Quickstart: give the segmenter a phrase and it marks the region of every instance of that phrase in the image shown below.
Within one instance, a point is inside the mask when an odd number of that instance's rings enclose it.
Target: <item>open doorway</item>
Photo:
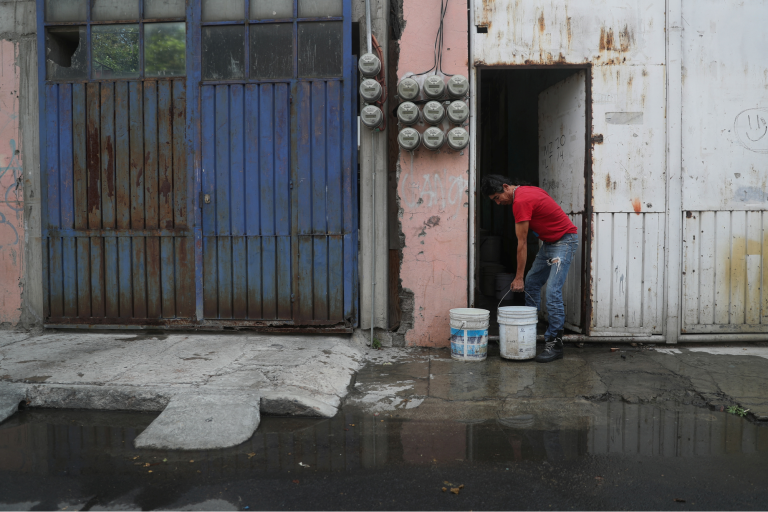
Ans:
[[[495,205],[480,193],[480,183],[486,174],[501,174],[528,184],[541,187],[560,205],[579,230],[580,246],[570,268],[564,289],[567,332],[588,334],[588,300],[586,270],[588,266],[588,242],[584,236],[589,209],[588,170],[591,166],[589,137],[591,129],[590,88],[588,67],[571,66],[480,69],[478,73],[477,168],[478,195],[475,204],[476,237],[474,306],[492,311],[491,325],[496,328],[495,315],[499,301],[504,293],[505,274],[514,274],[517,264],[517,244],[512,207]],[[529,233],[526,275],[541,245],[536,235]],[[509,293],[501,305],[525,305],[524,294]],[[542,294],[543,310],[542,319],[546,318],[545,294]]]

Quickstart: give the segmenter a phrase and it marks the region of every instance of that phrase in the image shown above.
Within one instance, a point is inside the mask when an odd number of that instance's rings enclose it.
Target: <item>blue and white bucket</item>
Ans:
[[[471,308],[457,308],[450,310],[451,338],[451,357],[456,360],[467,361],[484,361],[487,356],[488,332],[490,312],[488,310]]]

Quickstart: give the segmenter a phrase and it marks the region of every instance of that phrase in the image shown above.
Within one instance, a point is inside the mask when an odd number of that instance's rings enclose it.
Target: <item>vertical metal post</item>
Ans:
[[[681,123],[682,113],[682,0],[667,0],[667,31],[667,53],[666,57],[667,81],[667,177],[665,252],[666,261],[664,277],[665,309],[665,325],[664,332],[667,344],[676,344],[680,333],[681,308],[682,236],[682,127]]]
[[[373,349],[374,337],[374,322],[375,300],[376,266],[376,256],[375,251],[376,247],[375,230],[376,222],[375,224],[376,214],[375,201],[376,193],[375,182],[376,168],[375,164],[376,146],[376,129],[371,130],[372,150],[371,164],[372,172],[371,192],[372,198],[371,245],[371,263],[372,267],[371,280],[371,331],[370,340],[371,346]]]

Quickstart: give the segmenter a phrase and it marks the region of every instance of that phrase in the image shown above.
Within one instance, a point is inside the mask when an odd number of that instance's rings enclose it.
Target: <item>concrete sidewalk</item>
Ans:
[[[13,414],[22,400],[32,407],[111,410],[164,411],[136,446],[198,449],[231,446],[247,439],[258,426],[260,413],[328,417],[336,414],[355,374],[365,361],[362,349],[347,336],[308,336],[235,334],[112,334],[50,332],[40,335],[3,331],[0,335],[0,421]]]
[[[545,364],[528,361],[511,361],[500,359],[498,345],[490,344],[487,361],[464,363],[451,360],[449,351],[417,348],[380,351],[369,356],[370,363],[357,374],[354,391],[346,398],[344,407],[415,420],[450,420],[468,422],[507,418],[511,421],[531,421],[543,428],[568,428],[576,418],[592,417],[602,402],[623,402],[633,404],[655,404],[669,408],[692,405],[723,411],[733,405],[749,410],[747,417],[757,421],[768,421],[768,342],[735,345],[639,346],[621,345],[615,352],[606,344],[592,344],[580,349],[566,344],[565,359]]]

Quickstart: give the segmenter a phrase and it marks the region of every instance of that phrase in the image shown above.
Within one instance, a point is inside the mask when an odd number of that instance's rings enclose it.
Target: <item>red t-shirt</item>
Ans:
[[[533,186],[521,186],[515,189],[513,208],[513,212],[516,223],[530,221],[529,228],[543,241],[549,243],[556,242],[566,234],[578,232],[576,227],[557,203],[543,189]]]

